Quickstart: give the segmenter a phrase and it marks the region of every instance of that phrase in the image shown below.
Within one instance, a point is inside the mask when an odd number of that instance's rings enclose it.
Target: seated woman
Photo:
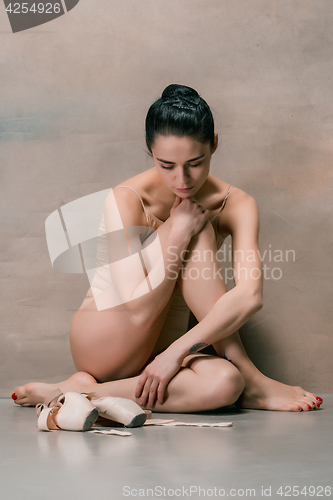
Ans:
[[[42,402],[45,396],[58,387],[64,392],[97,392],[132,399],[141,406],[160,412],[192,412],[215,409],[238,402],[243,408],[292,411],[306,411],[319,407],[323,399],[300,388],[282,384],[263,375],[252,363],[244,350],[237,330],[262,308],[262,272],[258,243],[259,214],[256,202],[249,194],[209,174],[210,162],[219,142],[210,108],[194,89],[180,85],[169,85],[149,110],[146,119],[146,144],[155,166],[121,184],[112,190],[125,231],[136,226],[148,226],[157,232],[163,259],[146,272],[143,281],[135,286],[149,286],[149,293],[136,293],[132,300],[102,309],[98,307],[91,289],[78,312],[74,315],[70,328],[70,342],[73,359],[78,372],[66,380],[57,384],[31,383],[16,388],[12,396],[17,405],[30,406]],[[227,234],[232,236],[234,256],[233,262],[235,287],[227,292],[220,267],[217,252]],[[104,205],[104,230],[112,225],[111,201],[109,196]],[[158,286],[152,286],[155,270],[162,263],[164,277]],[[94,281],[108,287],[107,278],[99,274],[102,268],[98,268]],[[190,309],[199,321],[186,332]],[[213,354],[199,353],[205,346],[213,346]],[[245,257],[249,253],[258,257],[250,262]]]

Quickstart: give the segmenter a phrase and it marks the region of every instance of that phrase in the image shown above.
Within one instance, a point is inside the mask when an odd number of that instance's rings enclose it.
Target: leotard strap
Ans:
[[[131,190],[139,197],[143,210],[146,211],[146,209],[143,201],[141,197],[132,187],[123,185],[124,186],[120,185],[115,187],[118,188],[127,188]]]
[[[137,195],[140,200],[142,207],[146,217],[147,223],[148,226],[156,229],[158,227],[164,222],[158,218],[153,214],[147,210],[141,197],[132,187],[123,185],[121,187],[121,185],[115,187],[120,188],[126,188],[130,189]]]
[[[222,205],[218,213],[219,216],[220,214],[224,208],[229,195],[233,187],[234,186],[230,186],[224,199],[222,203]]]
[[[123,185],[121,186],[122,185],[118,186],[116,187],[119,188],[126,188],[130,189],[137,195],[140,200],[143,210],[146,216],[148,226],[154,225],[157,223],[162,225],[163,221],[147,210],[141,197],[132,187]],[[226,204],[228,197],[233,187],[234,186],[230,186],[224,199],[223,200],[221,207],[219,211],[210,221],[212,222],[214,219],[219,217]]]

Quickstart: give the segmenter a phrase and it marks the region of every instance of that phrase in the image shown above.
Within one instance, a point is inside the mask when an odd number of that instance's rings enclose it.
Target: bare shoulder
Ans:
[[[241,210],[257,208],[257,204],[255,199],[250,195],[244,191],[234,186],[230,192],[228,199],[228,203],[226,207],[228,206],[234,210],[237,209]]]
[[[136,192],[131,189],[124,187],[120,187],[120,185],[111,190],[106,199],[104,205],[104,213],[106,220],[112,218],[112,214],[116,211],[118,212],[122,221],[123,225],[127,226],[130,225],[146,225],[146,219],[140,197]]]
[[[120,209],[126,210],[126,207],[131,207],[137,214],[139,210],[144,216],[144,223],[139,225],[146,225],[146,216],[143,207],[153,213],[156,212],[158,217],[162,214],[162,221],[165,214],[161,208],[161,201],[160,196],[156,196],[156,193],[160,194],[160,186],[162,182],[159,175],[156,171],[156,167],[145,171],[117,185],[113,190],[117,203]]]
[[[259,224],[259,212],[256,200],[249,194],[237,187],[233,187],[230,193],[225,207],[221,214],[220,225],[228,232],[232,235],[236,233],[238,229],[248,227],[256,231],[258,230]]]

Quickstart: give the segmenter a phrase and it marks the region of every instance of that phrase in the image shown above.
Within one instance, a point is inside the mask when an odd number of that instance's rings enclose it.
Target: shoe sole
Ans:
[[[87,417],[83,425],[83,431],[88,431],[96,421],[98,417],[99,413],[97,408],[94,408],[91,412]]]
[[[145,422],[147,418],[147,414],[146,413],[142,413],[135,416],[128,425],[126,425],[124,426],[129,428],[133,427],[137,427],[142,426]]]

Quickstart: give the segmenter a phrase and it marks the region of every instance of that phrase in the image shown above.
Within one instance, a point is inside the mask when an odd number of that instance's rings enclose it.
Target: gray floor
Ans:
[[[123,437],[61,431],[45,432],[37,430],[35,409],[17,407],[9,398],[0,399],[0,408],[2,421],[1,436],[1,481],[0,500],[102,499],[143,498],[219,498],[223,497],[244,498],[266,498],[280,499],[285,497],[314,498],[326,498],[332,495],[333,485],[333,470],[332,466],[333,448],[332,426],[333,422],[333,394],[321,395],[324,399],[324,406],[320,410],[301,413],[291,413],[245,410],[232,410],[186,415],[171,415],[176,420],[185,422],[200,421],[216,422],[233,421],[233,428],[151,427],[131,429],[132,437]],[[154,414],[155,418],[172,418],[170,414]]]

